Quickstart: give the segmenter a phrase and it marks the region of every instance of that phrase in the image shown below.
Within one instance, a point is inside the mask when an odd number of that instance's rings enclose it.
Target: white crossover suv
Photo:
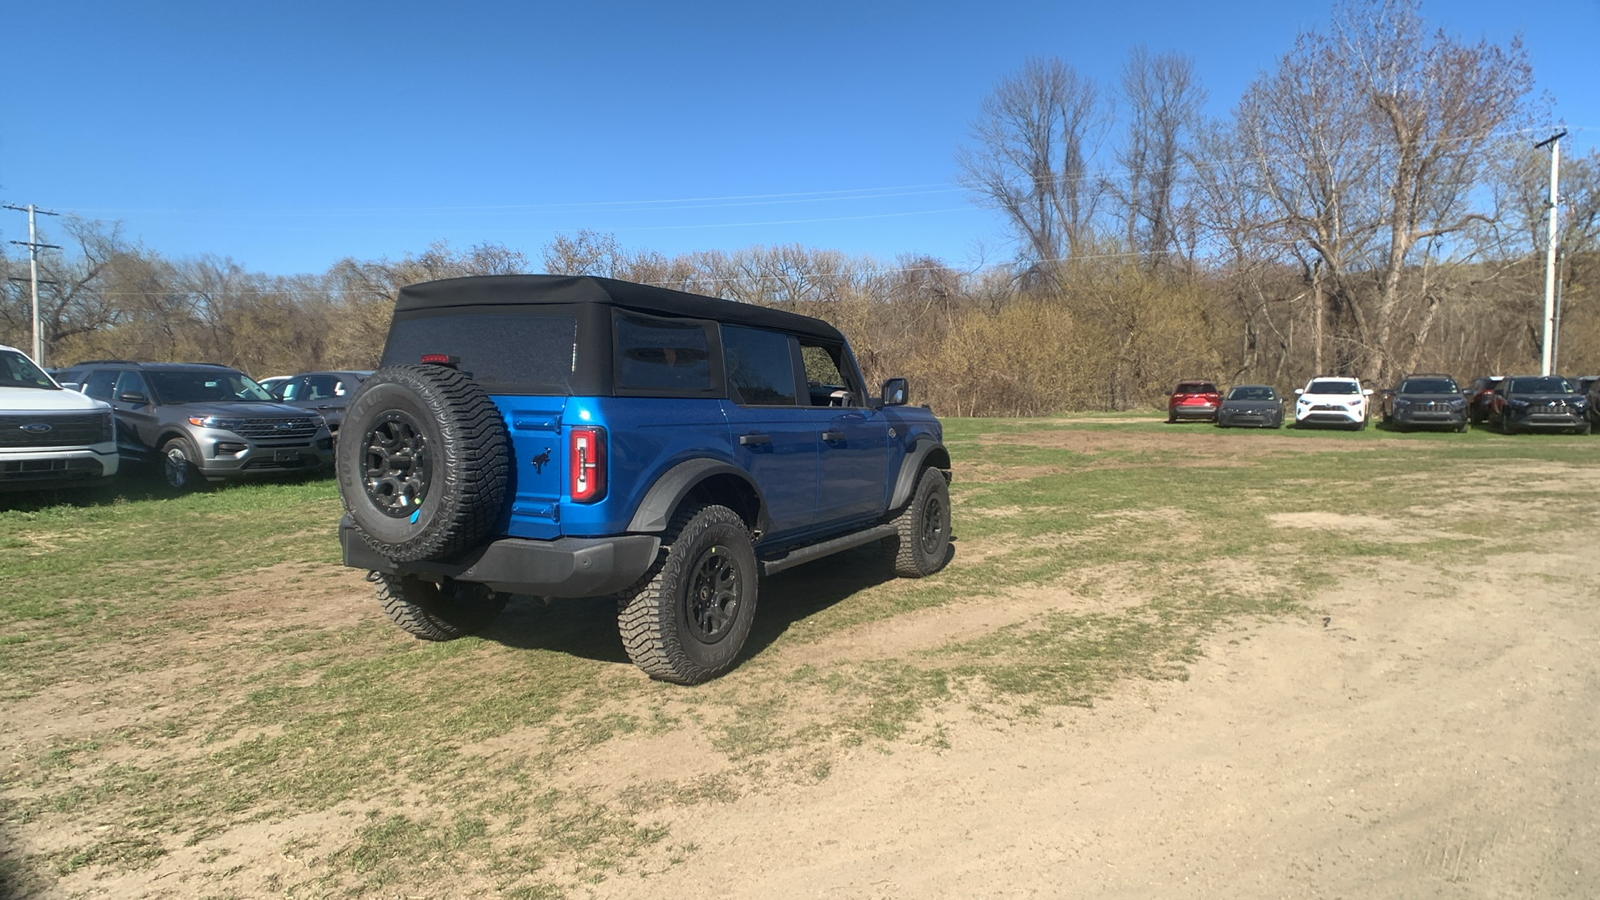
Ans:
[[[112,407],[74,390],[66,390],[19,350],[0,344],[0,490],[27,490],[88,485],[117,474],[119,461]]]
[[[1308,427],[1316,425],[1342,426],[1359,430],[1366,427],[1369,414],[1369,398],[1375,393],[1370,389],[1364,389],[1357,378],[1340,376],[1319,376],[1310,380],[1304,389],[1295,389],[1296,398],[1294,415],[1295,427]]]

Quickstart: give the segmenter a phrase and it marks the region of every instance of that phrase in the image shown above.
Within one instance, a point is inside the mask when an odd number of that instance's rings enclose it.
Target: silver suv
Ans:
[[[264,389],[235,368],[211,364],[145,363],[109,360],[80,363],[62,372],[62,380],[80,383],[85,395],[108,402],[115,410],[119,450],[126,461],[157,463],[170,487],[186,490],[201,481],[324,470],[332,465],[332,440],[321,415],[273,401]]]

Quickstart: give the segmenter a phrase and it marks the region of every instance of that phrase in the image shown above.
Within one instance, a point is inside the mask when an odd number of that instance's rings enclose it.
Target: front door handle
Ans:
[[[826,431],[822,433],[822,440],[829,443],[845,441],[846,434],[842,431]]]
[[[770,435],[756,433],[741,435],[739,439],[740,446],[747,446],[770,445],[771,441]]]

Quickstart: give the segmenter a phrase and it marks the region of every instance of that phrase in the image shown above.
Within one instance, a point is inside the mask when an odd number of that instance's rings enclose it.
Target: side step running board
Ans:
[[[794,566],[891,536],[898,532],[895,523],[885,523],[866,530],[852,533],[817,544],[799,548],[780,558],[768,560],[758,560],[762,576],[774,574]]]

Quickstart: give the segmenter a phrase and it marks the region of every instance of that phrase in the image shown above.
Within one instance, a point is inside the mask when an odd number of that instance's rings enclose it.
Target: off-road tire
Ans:
[[[919,578],[933,574],[943,568],[949,556],[951,529],[948,484],[942,472],[932,467],[925,469],[919,477],[916,488],[910,501],[894,520],[897,531],[895,538],[894,568],[897,576]]]
[[[746,522],[726,506],[708,505],[680,509],[669,523],[658,560],[640,582],[620,595],[618,602],[618,632],[631,661],[654,679],[686,685],[700,684],[731,670],[748,636],[755,613],[758,590],[758,566]]]
[[[192,491],[205,483],[195,462],[199,459],[198,453],[187,439],[180,437],[173,437],[163,444],[160,457],[161,475],[168,487],[178,491]]]
[[[507,605],[510,595],[492,591],[485,585],[448,581],[442,586],[410,576],[398,576],[373,573],[370,577],[375,586],[377,599],[389,618],[404,631],[422,640],[445,641],[478,633],[493,623]]]
[[[385,367],[366,379],[348,406],[335,448],[335,466],[342,501],[367,545],[382,556],[399,562],[448,558],[489,537],[507,496],[511,460],[509,435],[500,413],[481,386],[460,371],[435,365]]]

